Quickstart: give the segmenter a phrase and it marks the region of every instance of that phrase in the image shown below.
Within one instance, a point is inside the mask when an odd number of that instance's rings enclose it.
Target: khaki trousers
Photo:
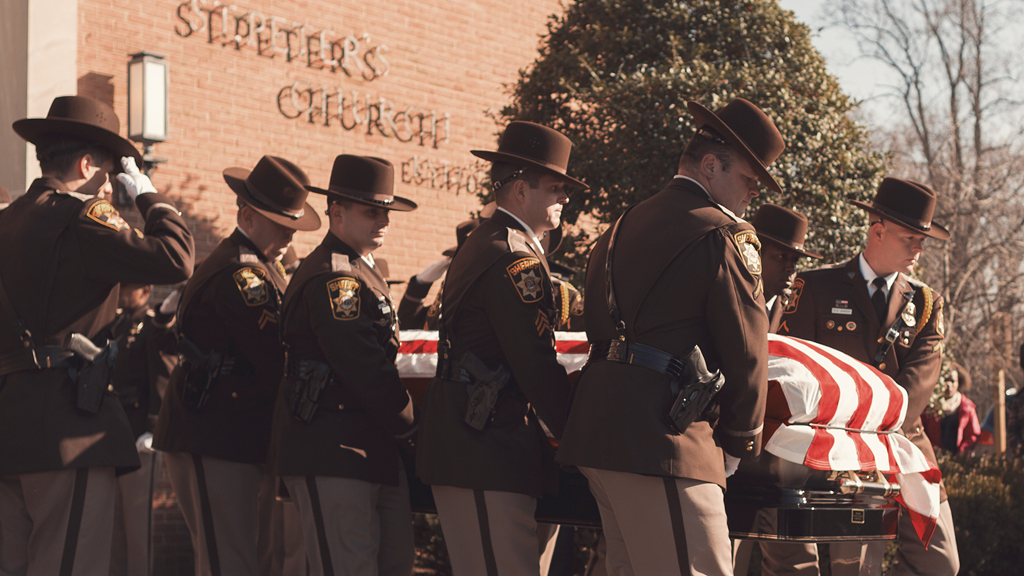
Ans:
[[[764,576],[818,576],[820,572],[818,563],[819,559],[816,543],[784,542],[774,542],[751,540],[733,540],[733,560],[734,572],[736,576],[746,576],[749,572],[749,564],[752,551],[755,546],[759,546],[762,553],[762,564],[760,573]]]
[[[349,478],[284,476],[283,480],[300,516],[311,576],[409,576],[413,569],[415,556],[410,499],[405,472],[400,470],[398,488]]]
[[[556,524],[538,524],[535,519],[537,498],[519,493],[476,490],[446,486],[433,486],[432,489],[454,576],[506,576],[547,574],[559,528]]]
[[[897,553],[895,569],[890,572],[891,576],[954,576],[959,572],[960,564],[951,511],[948,502],[942,502],[936,528],[926,550],[918,537],[909,515],[901,512],[899,523],[899,549]],[[881,574],[881,564],[885,550],[885,541],[862,542],[831,543],[832,567],[832,576],[877,576]]]
[[[85,576],[106,575],[109,570],[113,528],[116,485],[115,474],[113,467],[95,467],[6,476],[0,476],[0,576]]]
[[[138,452],[142,468],[117,478],[117,498],[115,508],[114,533],[110,574],[114,576],[147,576],[152,572],[151,541],[152,497],[155,480],[162,464],[159,453],[154,451],[145,445],[138,445]]]
[[[607,571],[610,576],[659,575],[732,575],[731,548],[724,505],[723,490],[719,485],[686,479],[653,477],[621,472],[579,467],[587,478],[601,514],[604,535],[607,542]]]
[[[271,477],[265,476],[259,466],[185,453],[165,452],[164,456],[171,482],[184,518],[190,532],[195,556],[195,576],[256,576],[266,573],[267,568],[260,566],[269,555],[262,552],[271,549],[269,538],[269,518],[275,494]]]

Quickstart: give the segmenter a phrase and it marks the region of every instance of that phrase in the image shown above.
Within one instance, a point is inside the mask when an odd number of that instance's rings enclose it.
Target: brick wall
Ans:
[[[204,256],[234,227],[235,199],[220,174],[228,166],[252,167],[263,154],[279,155],[300,164],[315,185],[326,187],[334,157],[342,153],[381,156],[396,165],[397,194],[415,200],[421,207],[415,212],[394,214],[386,245],[375,255],[387,258],[394,278],[405,279],[440,258],[440,251],[454,244],[454,226],[479,206],[475,196],[459,185],[459,173],[435,171],[432,186],[428,166],[470,167],[477,161],[467,150],[494,148],[499,128],[487,112],[498,112],[508,98],[506,86],[533,60],[549,14],[561,11],[557,0],[510,3],[503,0],[417,1],[393,0],[237,0],[232,8],[221,8],[212,0],[81,0],[79,14],[79,92],[111,102],[125,125],[127,121],[127,63],[131,53],[147,51],[165,55],[170,64],[169,139],[156,146],[155,154],[169,159],[154,175],[155,185],[180,203],[196,236],[200,256]],[[326,127],[322,115],[287,118],[281,111],[296,113],[285,89],[296,83],[299,90],[329,88],[328,113],[337,114],[337,88],[342,90],[348,106],[356,90],[360,109],[368,94],[376,104],[383,97],[395,107],[390,115],[403,140],[413,135],[405,116],[394,112],[411,108],[435,112],[435,120],[449,114],[447,141],[400,142],[388,121],[379,122],[387,136],[365,123],[347,131],[335,116]],[[339,60],[337,70],[298,55],[299,32],[292,33],[292,62],[282,52],[271,58],[271,24],[260,33],[262,54],[247,41],[257,36],[246,32],[248,21],[258,25],[275,18],[277,46],[284,46],[287,37],[281,30],[305,24],[307,34],[325,30]],[[318,244],[327,229],[296,235],[297,248],[302,256]],[[229,37],[241,33],[241,45],[220,34],[224,10],[229,10]],[[311,203],[322,212],[323,197],[311,196]],[[412,178],[412,158],[419,168],[420,178]],[[387,68],[387,75],[366,81],[368,77]],[[203,16],[213,25],[199,31]],[[303,108],[308,98],[304,94],[296,99]],[[341,120],[354,123],[349,109]],[[362,58],[363,74],[356,68],[356,58]],[[440,121],[439,140],[446,133]],[[312,98],[319,105],[321,93]]]

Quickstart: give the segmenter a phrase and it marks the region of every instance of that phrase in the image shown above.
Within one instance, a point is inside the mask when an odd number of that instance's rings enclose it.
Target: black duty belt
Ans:
[[[621,340],[611,340],[592,343],[588,356],[588,364],[600,360],[606,360],[645,367],[668,376],[674,381],[679,381],[683,375],[684,369],[683,361],[662,350],[643,344]]]
[[[29,370],[38,370],[63,367],[69,367],[68,360],[75,355],[69,350],[59,347],[37,347],[22,349],[0,355],[0,377],[17,372]]]

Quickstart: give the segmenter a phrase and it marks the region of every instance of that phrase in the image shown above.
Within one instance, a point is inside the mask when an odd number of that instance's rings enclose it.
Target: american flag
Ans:
[[[921,540],[927,545],[934,530],[939,510],[939,490],[940,472],[915,445],[899,432],[906,416],[907,393],[884,373],[841,352],[819,344],[785,336],[769,335],[769,386],[765,420],[765,450],[783,459],[819,470],[838,470],[879,471],[895,477],[902,489],[898,499],[910,516]]]
[[[897,499],[912,519],[919,536],[926,545],[934,529],[938,514],[940,473],[915,445],[898,432],[906,415],[906,392],[889,377],[874,368],[826,346],[790,337],[769,335],[769,376],[765,426],[765,450],[781,458],[819,470],[880,471],[895,478],[902,490]],[[409,378],[430,378],[436,369],[437,331],[402,331],[402,342],[396,362],[401,376]],[[556,332],[556,349],[560,362],[570,374],[580,369],[585,363],[589,346],[583,333]]]

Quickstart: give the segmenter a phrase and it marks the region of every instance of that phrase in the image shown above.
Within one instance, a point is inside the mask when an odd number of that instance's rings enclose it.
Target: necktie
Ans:
[[[877,277],[873,280],[873,284],[876,288],[871,300],[879,320],[880,324],[884,324],[886,320],[888,309],[887,298],[885,293],[886,283],[884,278]]]

